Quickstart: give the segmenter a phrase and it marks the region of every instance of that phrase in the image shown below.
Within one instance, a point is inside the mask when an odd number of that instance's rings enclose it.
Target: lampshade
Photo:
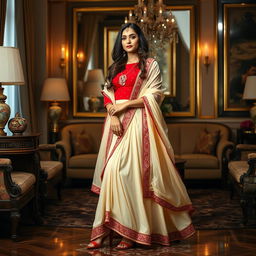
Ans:
[[[102,87],[101,87],[104,83],[104,78],[103,71],[100,69],[92,69],[94,70],[89,70],[88,73],[87,79],[84,88],[84,96],[91,97],[97,97],[102,96],[101,91],[102,91]]]
[[[97,82],[86,82],[84,88],[84,96],[89,97],[97,97],[102,96],[101,91],[102,91],[101,84]]]
[[[13,84],[20,85],[24,85],[25,82],[23,72],[21,60],[19,51],[17,48],[11,47],[6,47],[0,46],[0,84],[5,85],[15,85]]]
[[[44,83],[42,91],[40,100],[43,101],[69,101],[70,99],[66,80],[62,78],[47,78]]]
[[[246,80],[243,96],[243,99],[249,100],[253,100],[256,99],[256,76],[248,76]]]
[[[89,82],[97,82],[101,84],[104,84],[104,77],[102,69],[91,69],[93,70],[88,70],[88,75],[86,81]]]

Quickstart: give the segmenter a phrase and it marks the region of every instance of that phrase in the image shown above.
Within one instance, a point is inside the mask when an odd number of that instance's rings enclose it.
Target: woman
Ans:
[[[101,247],[104,240],[113,230],[123,237],[117,248],[122,249],[132,248],[135,242],[146,245],[157,243],[170,246],[171,241],[184,239],[192,235],[194,231],[189,214],[192,210],[192,206],[183,183],[174,165],[174,156],[172,148],[168,140],[166,126],[159,107],[162,101],[162,80],[157,62],[153,59],[147,58],[148,50],[148,44],[141,30],[136,24],[128,23],[121,28],[115,43],[112,56],[114,62],[109,69],[106,86],[103,91],[104,99],[108,114],[105,124],[93,181],[92,191],[100,194],[91,236],[91,241],[88,245],[88,249]]]

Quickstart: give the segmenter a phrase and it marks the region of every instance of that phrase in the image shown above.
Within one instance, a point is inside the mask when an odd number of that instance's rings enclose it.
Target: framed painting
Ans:
[[[219,116],[245,116],[249,115],[250,102],[243,99],[243,93],[247,77],[252,75],[256,75],[256,4],[253,4],[235,1],[235,3],[220,3],[224,1],[220,1],[219,11],[220,15],[218,23],[219,39],[219,96],[220,101],[219,108]]]

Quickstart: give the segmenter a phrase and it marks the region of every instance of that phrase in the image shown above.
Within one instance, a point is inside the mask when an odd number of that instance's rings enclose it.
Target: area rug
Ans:
[[[219,189],[189,189],[188,192],[192,201],[195,210],[192,216],[192,219],[196,229],[229,229],[244,228],[242,221],[242,213],[238,198],[230,199],[228,191]],[[52,226],[75,227],[91,227],[94,219],[94,216],[98,199],[98,196],[93,193],[87,188],[65,188],[62,193],[63,197],[62,201],[50,201],[48,205],[47,205],[44,225]],[[246,226],[251,228],[254,226],[250,225]]]

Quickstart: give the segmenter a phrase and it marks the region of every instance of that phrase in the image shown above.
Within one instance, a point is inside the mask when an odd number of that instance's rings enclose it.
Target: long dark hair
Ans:
[[[122,46],[122,35],[123,31],[127,28],[132,28],[137,34],[139,38],[139,43],[138,52],[139,62],[138,66],[141,71],[140,77],[143,79],[146,77],[146,60],[148,56],[148,43],[142,31],[139,26],[134,23],[125,23],[121,28],[117,36],[112,53],[113,64],[108,68],[108,74],[106,78],[106,82],[107,88],[111,88],[113,86],[112,81],[113,79],[116,75],[124,70],[128,59],[127,53],[124,50]]]

